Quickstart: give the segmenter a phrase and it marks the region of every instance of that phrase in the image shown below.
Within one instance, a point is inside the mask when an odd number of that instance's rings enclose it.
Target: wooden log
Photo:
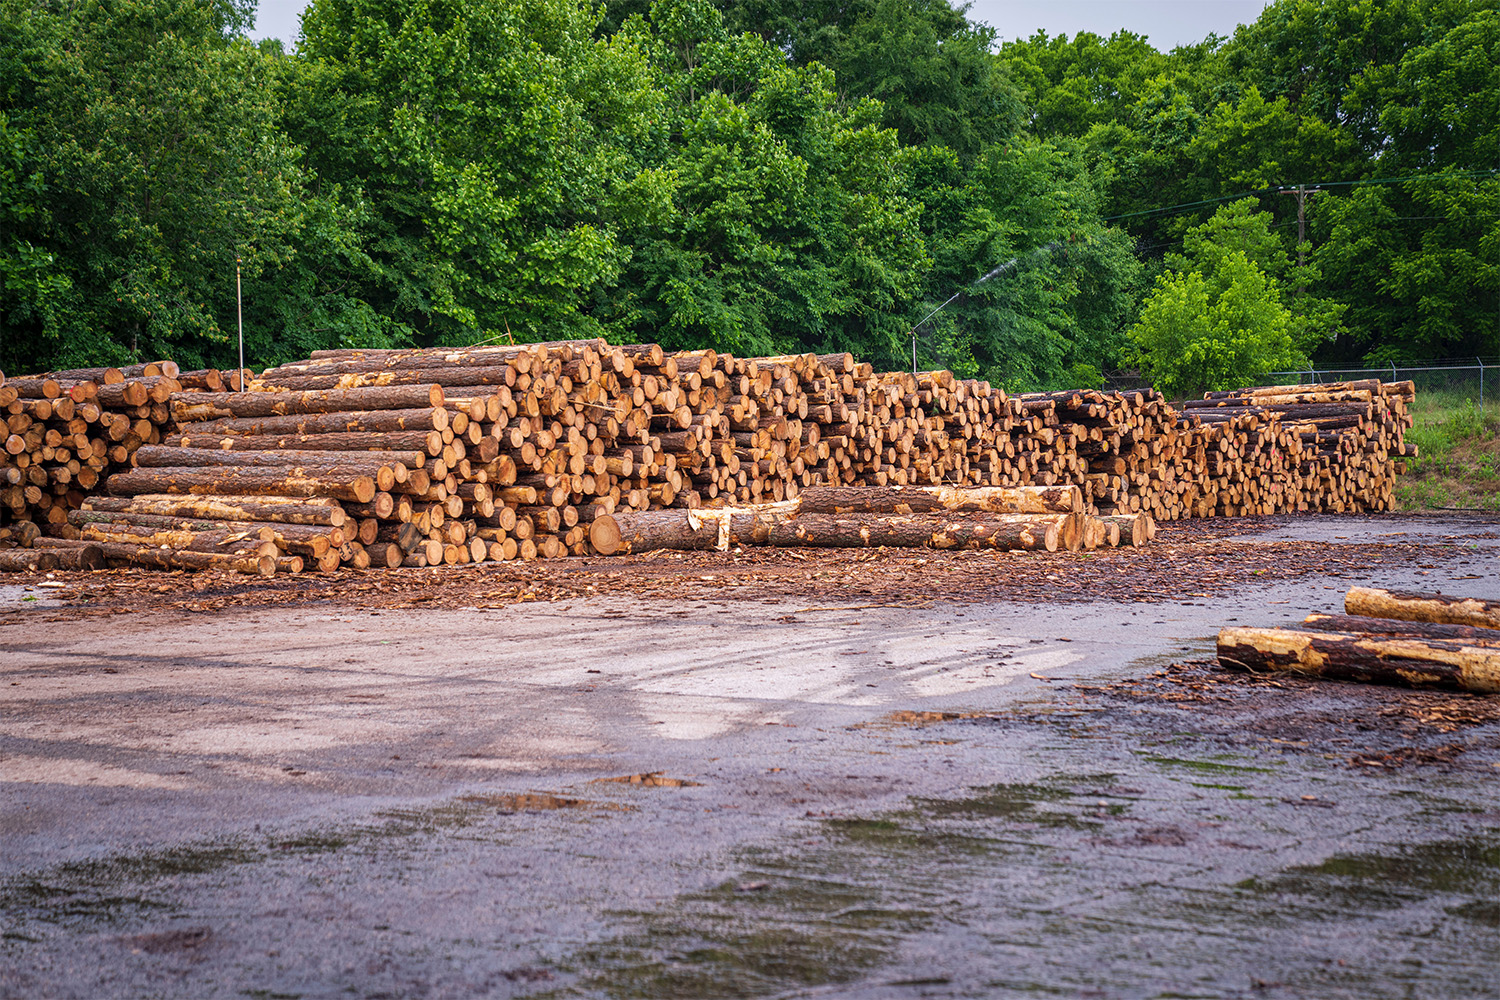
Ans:
[[[374,479],[366,475],[330,476],[303,476],[288,474],[276,469],[246,468],[207,469],[166,467],[134,470],[115,474],[108,479],[109,492],[120,497],[144,493],[211,495],[265,494],[293,497],[330,497],[364,503],[371,501],[376,492]]]
[[[212,435],[217,437],[346,434],[362,433],[371,435],[418,431],[447,430],[452,416],[446,408],[440,406],[428,408],[355,411],[267,416],[236,417],[181,424],[182,433],[193,435]],[[380,445],[359,445],[360,449]]]
[[[1448,640],[1378,637],[1342,633],[1266,628],[1225,628],[1218,635],[1218,657],[1222,665],[1258,672],[1289,672],[1328,678],[1421,687],[1432,686],[1484,693],[1500,693],[1500,651]]]
[[[337,527],[342,525],[348,520],[344,509],[336,504],[304,504],[293,502],[272,503],[262,499],[215,497],[191,497],[147,494],[130,497],[96,496],[86,499],[82,509],[105,512],[150,514],[221,521],[247,521]]]
[[[840,515],[799,513],[796,517],[777,521],[757,520],[752,533],[753,544],[792,547],[928,547],[940,549],[966,549],[989,548],[1055,551],[1068,545],[1068,532],[1075,541],[1078,537],[1073,515],[1008,515],[955,513],[898,515]]]
[[[171,398],[172,418],[180,423],[224,419],[357,412],[443,408],[445,400],[442,386],[434,385],[386,386],[316,391],[223,393],[187,392],[174,394]]]
[[[100,542],[98,547],[110,564],[125,564],[151,568],[192,570],[223,569],[266,577],[275,576],[277,561],[274,556],[242,557],[120,543]]]
[[[81,540],[67,539],[43,536],[37,539],[36,548],[51,550],[57,557],[56,569],[63,570],[92,571],[106,568],[107,563],[102,550],[98,544]]]
[[[1121,544],[1137,547],[1147,544],[1155,535],[1155,524],[1151,516],[1141,513],[1132,514],[1116,514],[1100,515],[1098,519],[1107,524],[1114,524],[1118,529]]]
[[[22,547],[31,547],[41,535],[41,530],[33,521],[23,520],[0,528],[0,542],[7,542],[16,544]]]
[[[0,549],[0,572],[45,572],[57,569],[59,559],[54,551],[42,549]]]
[[[833,487],[811,486],[800,492],[801,510],[812,513],[911,513],[945,511],[984,511],[998,513],[1040,513],[1081,511],[1084,506],[1081,492],[1076,485],[1047,487],[1024,486],[1014,487],[886,486]]]
[[[366,467],[372,471],[382,465],[403,465],[410,469],[424,466],[428,457],[425,451],[341,451],[282,449],[257,451],[144,445],[134,453],[139,467],[257,467],[325,466]]]
[[[1467,598],[1450,595],[1385,590],[1375,588],[1353,587],[1346,593],[1345,608],[1347,614],[1360,616],[1463,625],[1495,629],[1500,627],[1500,601],[1478,598]]]
[[[1297,628],[1305,630],[1326,631],[1398,637],[1462,641],[1470,645],[1495,648],[1500,648],[1500,629],[1494,629],[1454,624],[1408,621],[1360,616],[1314,613],[1307,616]]]
[[[274,375],[253,381],[249,387],[252,391],[281,389],[311,391],[384,386],[422,385],[434,383],[447,387],[464,387],[485,385],[504,386],[514,385],[517,373],[514,367],[504,365],[488,367],[445,366],[436,368],[390,369],[375,372],[316,375]]]
[[[445,447],[441,431],[432,429],[394,432],[344,432],[304,435],[216,435],[193,433],[167,437],[165,444],[170,447],[247,451],[292,450],[345,452],[350,451],[424,451],[430,456],[441,456]]]

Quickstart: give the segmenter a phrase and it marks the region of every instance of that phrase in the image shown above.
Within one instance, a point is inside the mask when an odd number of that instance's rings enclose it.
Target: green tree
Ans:
[[[122,362],[148,355],[175,357],[185,368],[228,357],[237,256],[252,276],[291,257],[303,209],[297,151],[277,129],[266,56],[234,33],[246,24],[248,7],[172,0],[126,0],[104,5],[35,6],[16,0],[0,0],[0,94],[9,169],[3,183],[9,237],[0,314],[8,363],[25,368]]]
[[[1191,397],[1204,391],[1230,388],[1254,383],[1268,371],[1289,369],[1307,363],[1293,341],[1294,320],[1282,302],[1277,283],[1252,261],[1245,251],[1237,249],[1216,253],[1209,274],[1195,268],[1187,271],[1169,270],[1161,276],[1142,306],[1140,319],[1129,331],[1138,362],[1161,391],[1175,397]]]

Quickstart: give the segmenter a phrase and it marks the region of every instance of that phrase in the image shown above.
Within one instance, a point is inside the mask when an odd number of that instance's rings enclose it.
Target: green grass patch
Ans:
[[[1453,508],[1500,511],[1500,404],[1487,398],[1482,411],[1474,397],[1454,392],[1418,392],[1413,407],[1414,426],[1406,432],[1405,440],[1418,445],[1419,456],[1408,461],[1408,474],[1397,481],[1396,497],[1401,510]]]

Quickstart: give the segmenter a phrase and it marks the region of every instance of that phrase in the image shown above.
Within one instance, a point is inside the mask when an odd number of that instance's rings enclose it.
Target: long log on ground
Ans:
[[[758,520],[753,533],[753,544],[786,547],[928,547],[940,549],[968,549],[987,548],[1055,551],[1067,545],[1064,536],[1073,522],[1074,514],[1009,515],[948,513],[944,514],[884,515],[849,515],[805,514],[777,523]]]
[[[42,572],[56,569],[59,561],[57,555],[50,549],[0,549],[0,572]]]
[[[173,550],[221,554],[250,558],[264,555],[277,556],[281,554],[274,542],[261,538],[259,531],[228,531],[220,529],[197,531],[117,523],[85,523],[78,526],[82,540],[98,542],[115,542],[168,548]]]
[[[1066,513],[1084,509],[1082,494],[1076,485],[1045,487],[859,486],[853,487],[810,486],[801,491],[801,511],[812,513],[912,513],[950,511],[980,511],[998,513]]]
[[[228,418],[264,417],[283,415],[338,413],[352,411],[403,410],[441,407],[445,403],[442,386],[434,385],[393,386],[294,392],[217,393],[195,392],[174,394],[171,398],[172,418],[180,423]]]
[[[1289,672],[1336,679],[1426,687],[1443,687],[1483,693],[1500,693],[1500,651],[1466,644],[1462,641],[1375,637],[1354,634],[1267,628],[1225,628],[1219,633],[1217,652],[1221,664],[1257,672]]]
[[[1486,628],[1500,628],[1500,601],[1478,598],[1468,598],[1451,595],[1386,590],[1374,588],[1354,587],[1346,594],[1345,609],[1347,614],[1402,620],[1467,625]]]
[[[44,536],[37,540],[36,547],[46,549],[55,553],[57,557],[57,569],[91,571],[106,568],[107,563],[102,550],[97,543],[80,540],[56,538]]]
[[[1405,621],[1361,616],[1314,613],[1307,616],[1297,628],[1306,630],[1340,632],[1399,637],[1461,641],[1471,645],[1500,648],[1500,630],[1455,624]]]
[[[118,496],[152,493],[207,495],[266,494],[294,497],[328,497],[365,503],[374,497],[376,490],[373,478],[363,475],[336,478],[290,475],[276,469],[242,468],[210,469],[183,468],[157,468],[148,470],[138,469],[112,475],[108,482],[109,491]]]
[[[167,446],[239,451],[296,450],[317,451],[423,451],[434,457],[442,455],[444,447],[443,434],[436,430],[379,433],[332,433],[309,435],[284,435],[221,436],[195,433],[169,437],[165,442]]]
[[[180,424],[183,433],[192,435],[241,436],[349,434],[358,433],[373,434],[447,429],[451,418],[448,410],[443,407],[407,409],[359,411],[255,417],[239,417]]]
[[[96,496],[85,499],[83,509],[108,512],[150,514],[225,521],[250,521],[337,527],[343,525],[347,519],[344,509],[336,504],[266,503],[251,499],[211,497],[187,497],[143,495],[131,497]]]
[[[142,534],[137,529],[153,529],[159,532],[173,531],[194,532],[228,532],[232,536],[243,534],[273,543],[281,549],[320,558],[331,548],[342,544],[348,533],[344,528],[319,525],[304,525],[247,521],[226,521],[155,514],[77,510],[68,513],[68,522],[80,528],[90,525],[101,525],[107,530],[114,526],[131,525],[130,534]]]
[[[206,553],[182,551],[130,544],[101,542],[97,545],[110,563],[120,563],[152,568],[193,570],[224,569],[267,577],[274,576],[277,566],[277,558],[270,556],[248,558]]]

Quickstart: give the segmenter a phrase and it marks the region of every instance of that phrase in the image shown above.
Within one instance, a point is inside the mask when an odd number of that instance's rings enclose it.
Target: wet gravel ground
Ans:
[[[1495,997],[1500,983],[1500,698],[1233,674],[1208,659],[1216,629],[1231,622],[1276,624],[1336,608],[1352,583],[1500,595],[1500,522],[1376,517],[1166,525],[1155,549],[1041,556],[922,553],[686,554],[273,581],[123,573],[0,581],[0,922],[0,996],[1297,997]]]

